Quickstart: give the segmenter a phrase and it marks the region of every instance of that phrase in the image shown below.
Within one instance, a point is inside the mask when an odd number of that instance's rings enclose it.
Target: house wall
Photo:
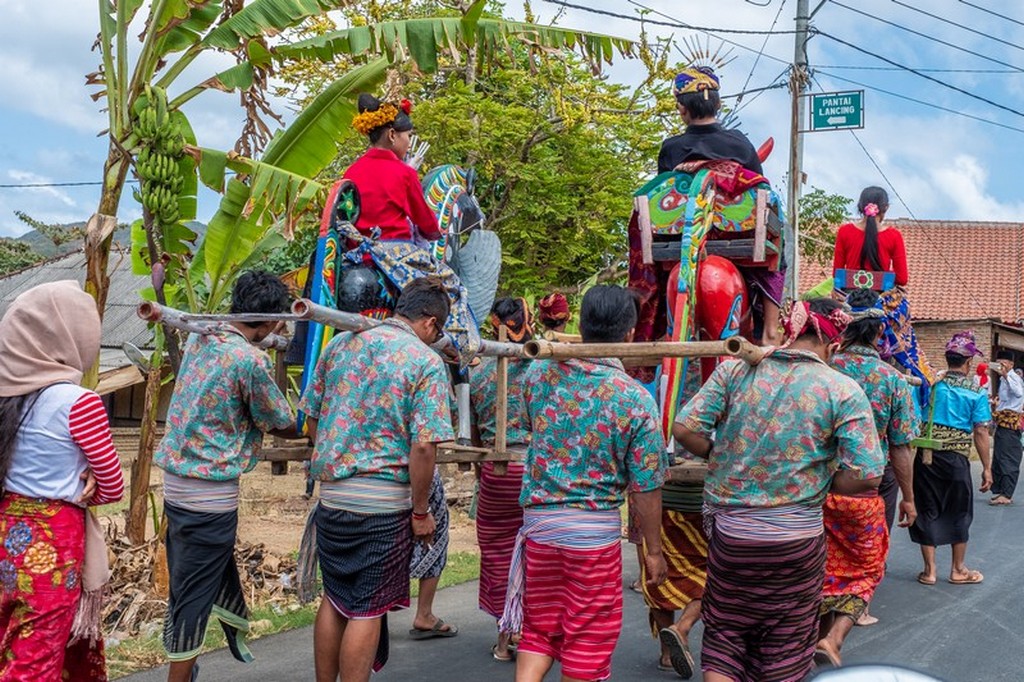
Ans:
[[[913,323],[919,346],[923,349],[925,356],[935,370],[942,370],[945,366],[944,356],[946,344],[955,333],[970,329],[975,331],[977,347],[985,353],[986,358],[991,358],[994,352],[993,343],[993,332],[994,324],[992,320],[982,319],[973,320],[956,320],[948,321],[918,320]]]

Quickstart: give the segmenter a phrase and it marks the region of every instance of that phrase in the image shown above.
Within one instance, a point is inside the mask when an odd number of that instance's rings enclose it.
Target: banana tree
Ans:
[[[103,314],[109,284],[107,266],[117,210],[129,172],[141,181],[136,197],[142,205],[143,219],[133,227],[133,266],[138,274],[150,273],[153,287],[145,294],[197,312],[222,309],[236,274],[279,246],[292,225],[304,212],[316,209],[323,189],[314,179],[336,156],[336,145],[354,116],[355,95],[382,82],[389,64],[408,59],[423,71],[435,70],[441,58],[459,59],[465,53],[483,61],[517,41],[538,50],[578,49],[597,69],[616,52],[629,53],[630,42],[578,31],[482,17],[485,0],[475,0],[460,17],[418,18],[347,29],[309,40],[270,45],[269,40],[308,18],[348,4],[345,0],[154,0],[147,5],[141,0],[99,0],[101,69],[87,77],[87,82],[100,88],[93,98],[107,100],[109,145],[99,206],[87,229],[86,250],[87,267],[86,286]],[[329,61],[344,55],[362,61],[310,103],[287,128],[274,134],[259,158],[201,147],[183,108],[198,95],[211,90],[242,93],[249,139],[240,138],[240,150],[258,150],[269,129],[260,115],[270,112],[263,93],[274,66],[299,58]],[[199,180],[224,194],[197,250],[193,245],[196,235],[185,225],[196,218]],[[207,52],[232,55],[238,63],[200,81],[182,84],[189,67]],[[143,519],[148,481],[139,481],[140,490],[132,490],[131,519]],[[128,29],[137,18],[145,24],[140,47],[129,49]],[[170,333],[166,347],[173,367],[178,356]],[[129,534],[138,541],[143,525],[129,523]],[[159,381],[159,372],[150,372],[149,381]],[[138,462],[151,454],[140,451]]]

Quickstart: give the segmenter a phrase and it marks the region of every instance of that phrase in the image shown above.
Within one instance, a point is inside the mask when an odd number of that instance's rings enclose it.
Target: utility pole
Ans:
[[[802,166],[803,156],[803,139],[800,128],[805,125],[806,113],[806,100],[803,93],[809,83],[807,48],[809,21],[809,0],[798,0],[796,15],[795,51],[790,77],[791,111],[790,161],[788,175],[788,194],[787,201],[789,233],[785,251],[788,269],[786,275],[786,294],[792,299],[797,299],[799,286],[799,201],[803,176]]]

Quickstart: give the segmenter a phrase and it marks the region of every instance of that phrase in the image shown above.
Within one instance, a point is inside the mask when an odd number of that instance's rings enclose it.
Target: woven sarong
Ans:
[[[468,304],[468,295],[454,271],[444,261],[438,261],[428,249],[413,242],[401,240],[375,240],[361,234],[349,224],[343,223],[340,230],[342,235],[357,247],[345,253],[344,258],[355,263],[361,263],[368,257],[398,289],[402,290],[414,280],[432,275],[441,278],[449,297],[451,308],[444,329],[459,354],[460,362],[463,367],[474,357],[480,345],[479,327]]]
[[[69,647],[68,643],[81,593],[81,573],[85,550],[85,518],[82,508],[60,501],[32,499],[8,492],[0,501],[0,652],[0,680],[69,680],[73,682],[103,682],[107,680],[102,639],[92,645],[88,640],[80,640]]]
[[[170,583],[167,614],[162,640],[171,661],[189,660],[197,656],[204,642],[209,619],[211,615],[220,621],[232,654],[238,661],[251,662],[253,658],[243,639],[249,628],[249,613],[234,556],[238,517],[237,510],[222,513],[196,512],[165,503],[164,509],[167,520],[166,548]]]
[[[819,609],[825,562],[825,537],[821,535],[813,538],[779,542],[738,539],[712,530],[709,544],[708,579],[702,604],[702,615],[705,625],[701,654],[702,670],[716,672],[738,682],[795,682],[804,678],[810,670],[815,647],[818,640]]]
[[[826,573],[823,590],[822,613],[837,612],[857,618],[870,602],[876,588],[883,578],[889,545],[889,536],[885,516],[885,502],[880,496],[854,497],[829,494],[823,508],[827,550]]]
[[[668,568],[667,579],[662,585],[653,587],[647,584],[646,566],[641,566],[641,578],[646,603],[650,608],[666,611],[673,611],[685,608],[691,601],[702,599],[707,579],[707,563],[708,543],[703,527],[703,515],[699,513],[687,513],[668,510],[662,510],[661,539],[663,552]]]
[[[519,463],[509,463],[506,475],[500,476],[495,473],[493,463],[484,463],[481,468],[476,516],[476,529],[480,555],[479,608],[495,618],[500,618],[503,612],[508,585],[508,579],[516,538],[523,521],[523,510],[519,503],[524,467]]]
[[[389,611],[407,608],[410,602],[410,586],[409,565],[413,541],[409,510],[382,514],[361,514],[328,508],[321,504],[316,507],[315,525],[317,552],[326,597],[337,611],[347,619],[382,619],[379,643],[373,666],[373,671],[379,671],[389,659],[389,645],[387,615]]]
[[[968,542],[970,526],[973,520],[973,486],[969,458],[963,454],[946,450],[937,450],[932,453],[932,464],[923,464],[920,451],[915,459],[913,469],[913,489],[918,516],[910,531],[910,539],[917,544],[934,547]]]
[[[442,480],[436,467],[429,494],[428,502],[430,510],[435,522],[435,531],[429,547],[420,542],[414,543],[410,567],[410,577],[414,579],[435,578],[440,576],[446,564],[449,542],[449,513]]]
[[[922,385],[916,388],[918,405],[927,405],[931,386],[936,380],[935,374],[917,341],[913,327],[909,304],[902,291],[897,287],[881,294],[881,304],[886,314],[886,323],[879,356],[884,360],[893,359],[914,376],[922,380]]]
[[[561,662],[563,676],[585,680],[605,680],[611,676],[611,659],[622,627],[622,551],[618,542],[599,548],[590,549],[559,547],[528,540],[525,544],[525,597],[523,605],[523,626],[518,651],[551,657]]]

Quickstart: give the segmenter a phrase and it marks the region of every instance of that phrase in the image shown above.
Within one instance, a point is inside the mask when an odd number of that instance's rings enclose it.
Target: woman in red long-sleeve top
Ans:
[[[413,125],[408,112],[403,108],[379,101],[366,93],[359,97],[360,117],[377,117],[367,121],[360,130],[369,137],[371,147],[347,169],[343,177],[353,182],[359,191],[361,207],[355,226],[362,234],[369,236],[374,227],[381,229],[380,240],[414,240],[413,226],[424,239],[435,240],[441,237],[437,219],[426,203],[417,170],[403,162],[411,146]],[[368,128],[379,121],[383,121],[380,125]]]
[[[906,253],[902,235],[897,228],[881,226],[889,205],[888,194],[881,187],[868,187],[862,191],[857,207],[863,218],[855,223],[846,223],[839,228],[834,249],[833,269],[865,270],[894,272],[897,286],[908,285],[908,274]]]
[[[351,251],[345,256],[348,261],[372,263],[400,290],[416,279],[428,276],[440,278],[449,297],[450,313],[443,328],[463,368],[471,360],[480,344],[479,328],[468,303],[468,295],[458,277],[448,264],[433,256],[433,246],[426,240],[437,240],[442,237],[437,217],[427,204],[416,169],[404,161],[412,146],[411,104],[406,100],[394,105],[364,93],[358,97],[358,115],[353,118],[353,127],[369,139],[369,149],[349,167],[332,192],[332,197],[337,197],[342,181],[352,181],[359,193],[359,214],[353,226],[343,222],[339,228]]]

